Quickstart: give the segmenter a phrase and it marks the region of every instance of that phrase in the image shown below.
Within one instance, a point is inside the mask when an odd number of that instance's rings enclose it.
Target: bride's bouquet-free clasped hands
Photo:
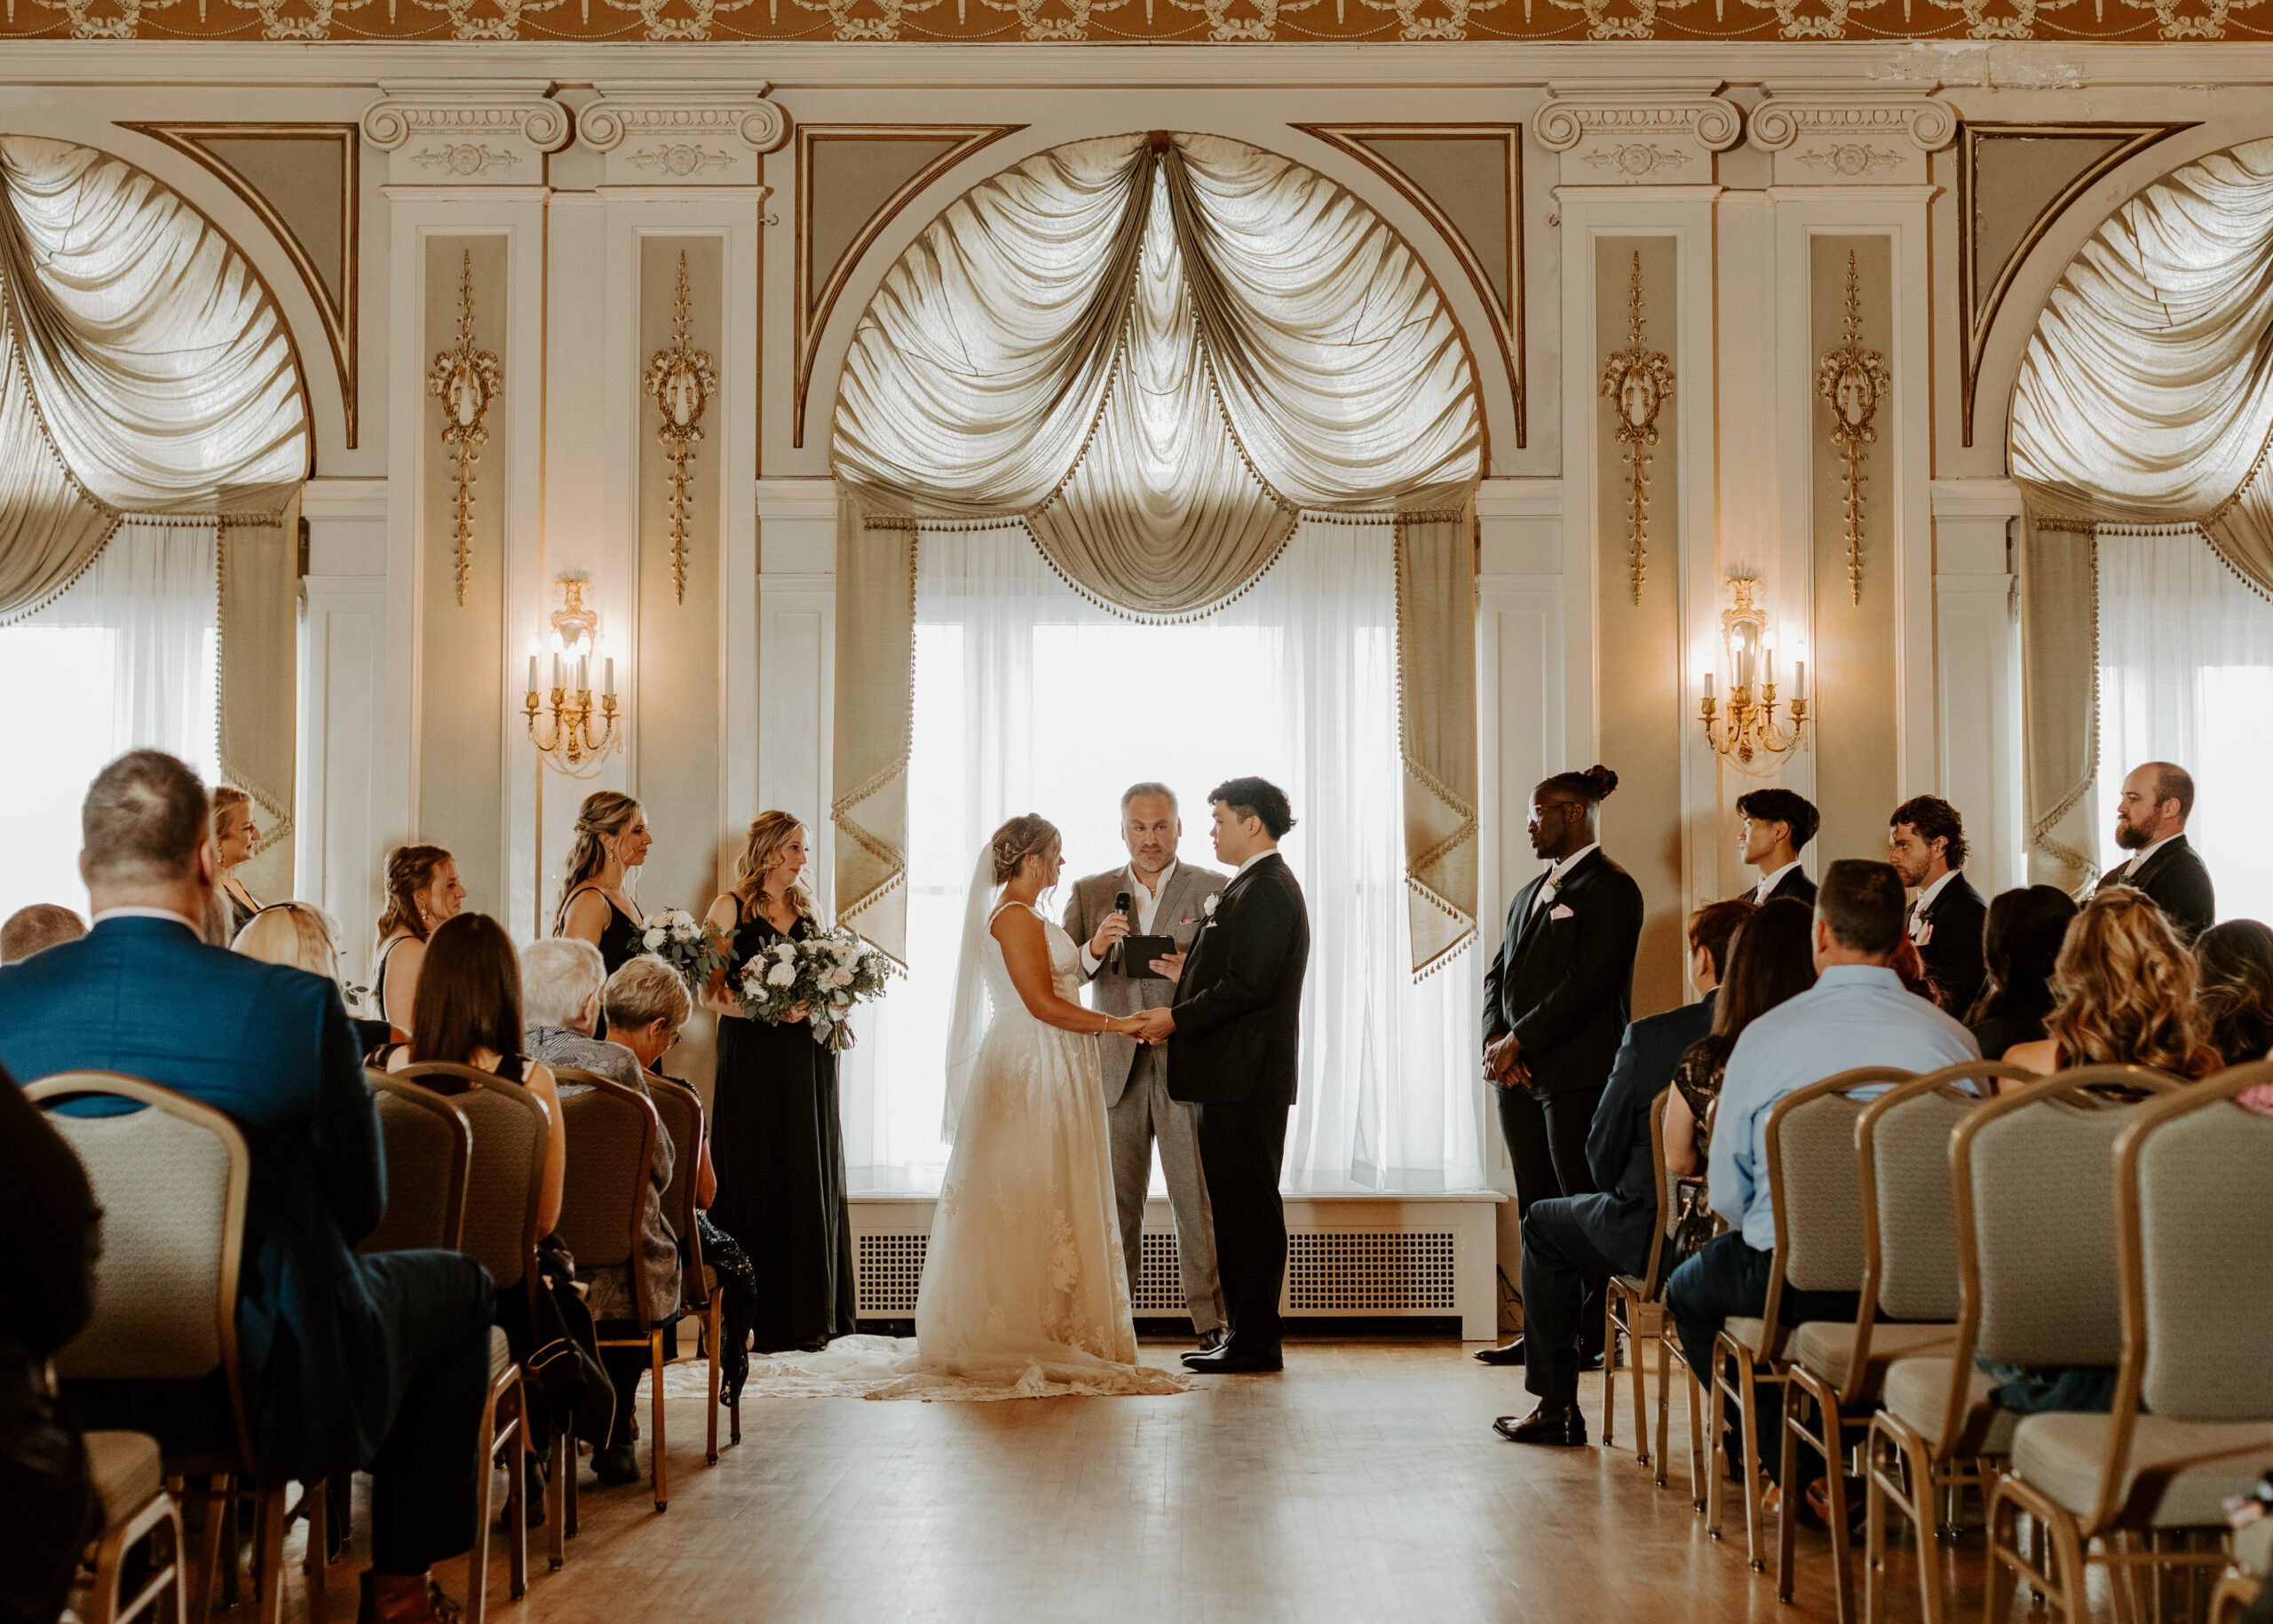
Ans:
[[[709,986],[715,972],[732,963],[731,943],[714,928],[681,909],[668,909],[651,915],[642,921],[642,946],[645,951],[667,962],[698,999]]]
[[[887,982],[887,960],[852,930],[840,925],[797,940],[784,940],[751,955],[733,976],[744,1016],[771,1025],[779,1025],[802,1004],[815,1041],[836,1053],[849,1049],[853,1042],[848,1021],[854,1006],[881,995]]]

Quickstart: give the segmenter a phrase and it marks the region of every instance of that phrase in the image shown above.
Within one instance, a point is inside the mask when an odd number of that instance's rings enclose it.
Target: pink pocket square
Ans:
[[[1550,910],[1549,920],[1563,920],[1575,917],[1574,910],[1567,905],[1557,904]]]

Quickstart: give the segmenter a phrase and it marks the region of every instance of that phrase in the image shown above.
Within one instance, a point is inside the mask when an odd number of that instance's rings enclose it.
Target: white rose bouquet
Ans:
[[[780,941],[746,960],[733,978],[745,1017],[777,1026],[802,1006],[815,1040],[836,1053],[850,1048],[853,1038],[848,1023],[854,1006],[881,995],[887,980],[887,960],[849,928],[841,926],[815,932],[804,939]]]
[[[715,972],[733,961],[730,943],[712,927],[682,909],[668,909],[649,915],[642,921],[642,945],[645,951],[663,959],[683,979],[698,1000]]]

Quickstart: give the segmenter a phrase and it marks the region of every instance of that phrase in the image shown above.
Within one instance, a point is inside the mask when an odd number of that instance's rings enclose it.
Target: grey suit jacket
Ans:
[[[1179,862],[1165,885],[1155,913],[1152,934],[1172,936],[1179,949],[1188,948],[1202,918],[1206,897],[1220,896],[1229,879],[1219,872]],[[1125,867],[1081,878],[1073,884],[1061,924],[1080,948],[1084,947],[1109,914],[1121,890],[1134,889]],[[1172,1003],[1176,983],[1164,978],[1130,978],[1108,965],[1093,977],[1093,1007],[1110,1015],[1130,1015]],[[1100,1035],[1100,1057],[1106,1105],[1116,1105],[1127,1089],[1140,1050],[1135,1040],[1123,1034],[1105,1034]]]

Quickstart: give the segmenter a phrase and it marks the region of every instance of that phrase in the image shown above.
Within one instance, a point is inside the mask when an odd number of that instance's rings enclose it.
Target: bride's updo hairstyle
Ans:
[[[1036,812],[1013,817],[998,828],[992,838],[994,884],[1006,884],[1018,875],[1027,855],[1046,853],[1061,841],[1057,828]]]

